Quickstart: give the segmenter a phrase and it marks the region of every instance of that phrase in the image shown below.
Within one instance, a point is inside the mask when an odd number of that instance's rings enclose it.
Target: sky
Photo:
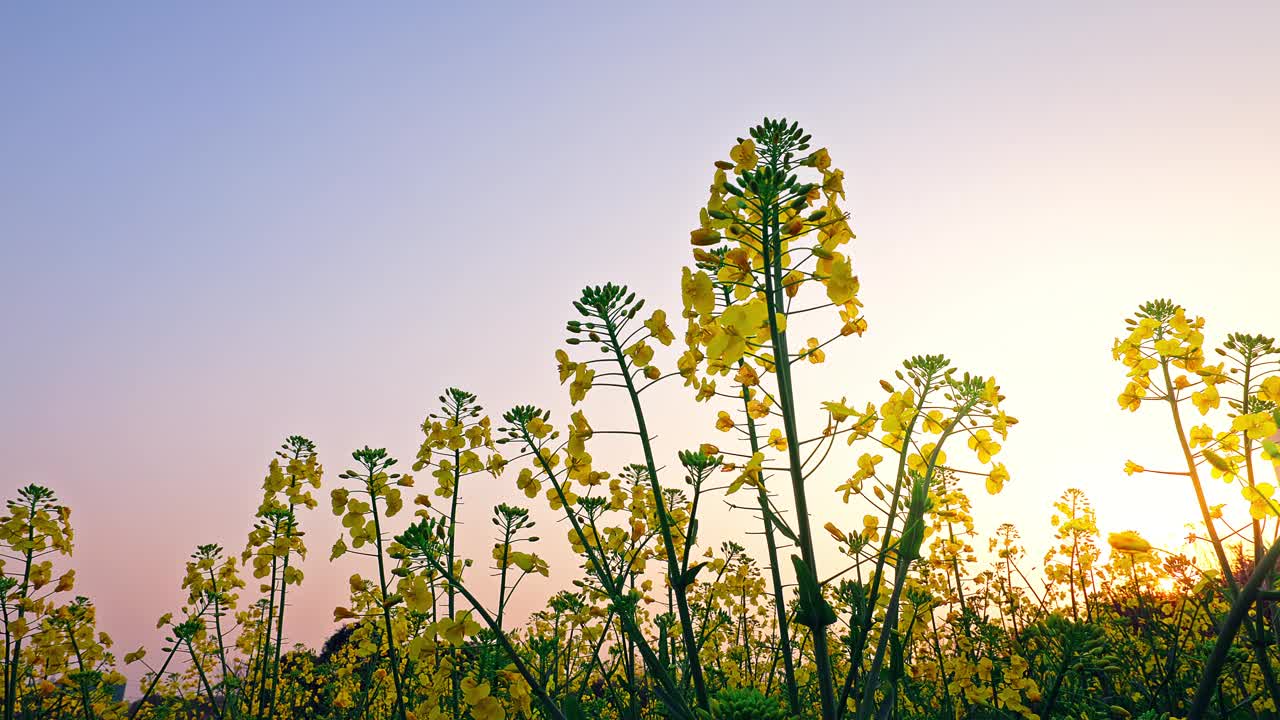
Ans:
[[[1280,334],[1273,306],[1280,189],[1279,7],[1271,3],[879,4],[645,3],[172,4],[6,4],[0,14],[0,492],[43,483],[74,509],[77,591],[92,597],[120,652],[159,643],[154,619],[180,605],[183,561],[202,542],[242,550],[268,461],[285,436],[302,433],[316,441],[331,489],[357,446],[384,446],[407,463],[418,447],[420,422],[446,386],[471,389],[495,416],[516,403],[568,410],[552,356],[581,285],[622,281],[674,315],[679,309],[679,273],[715,161],[763,115],[799,119],[844,171],[869,332],[829,349],[827,362],[800,381],[801,401],[883,399],[876,382],[913,353],[945,352],[960,368],[997,376],[1019,423],[1000,454],[1014,478],[998,498],[972,487],[980,531],[1016,521],[1034,568],[1050,543],[1050,504],[1067,486],[1081,487],[1094,502],[1103,532],[1137,528],[1159,544],[1176,545],[1196,507],[1183,479],[1122,473],[1125,460],[1175,470],[1180,459],[1165,413],[1124,414],[1114,400],[1125,382],[1109,348],[1138,302],[1169,296],[1206,318],[1210,344],[1234,330]],[[326,561],[339,527],[323,505],[302,518],[311,550],[286,630],[289,640],[316,646],[335,628],[331,616],[361,558]],[[674,385],[655,395],[649,410],[663,452],[716,439],[714,412]],[[465,487],[463,546],[487,558],[489,507],[517,499],[513,478]],[[543,533],[555,579],[572,574],[558,530]],[[864,510],[833,499],[817,519],[857,527]],[[710,536],[740,539],[742,518],[713,507]],[[524,608],[540,607],[557,583],[522,587]],[[586,409],[612,419],[618,398],[599,394]],[[604,462],[631,463],[635,448],[622,448]]]

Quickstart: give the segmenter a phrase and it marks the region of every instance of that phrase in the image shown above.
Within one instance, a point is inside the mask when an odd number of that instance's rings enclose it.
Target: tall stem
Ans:
[[[799,452],[802,440],[797,429],[789,350],[785,331],[780,328],[778,318],[785,308],[783,300],[781,246],[777,199],[772,198],[762,219],[762,250],[766,281],[766,293],[769,327],[774,353],[774,366],[777,379],[779,403],[788,445],[788,461],[796,511],[797,537],[802,559],[811,574],[818,575],[801,458]],[[811,627],[815,662],[823,720],[836,720],[837,711],[826,627]]]
[[[758,490],[758,500],[761,510],[771,574],[774,604],[778,627],[779,652],[782,656],[784,671],[784,678],[789,706],[793,715],[800,715],[798,688],[796,680],[787,609],[783,589],[783,583],[778,558],[778,552],[768,494],[762,482]],[[759,439],[755,422],[748,414],[748,431],[751,450],[753,455],[760,450]],[[749,405],[748,393],[744,387],[743,392],[744,405]]]
[[[12,654],[6,667],[5,720],[14,720],[18,699],[18,677],[20,668],[22,637],[14,638]],[[27,547],[24,553],[24,567],[22,579],[16,597],[26,598],[28,590],[34,553],[35,524],[34,524],[38,503],[36,499],[32,499],[27,506],[30,513],[28,520]],[[17,607],[17,619],[22,621],[26,612],[26,603],[18,602]],[[6,631],[8,626],[6,621]]]
[[[583,540],[583,551],[587,558],[587,566],[604,587],[605,592],[615,604],[623,604],[621,589],[618,582],[609,571],[602,558],[597,557],[596,549],[587,540],[587,536],[576,513],[571,509],[564,491],[547,459],[529,434],[527,428],[522,428],[523,441],[533,453],[542,470],[546,473],[560,502],[565,507],[565,514],[577,536]],[[618,617],[623,630],[632,640],[645,663],[647,670],[655,677],[670,711],[678,718],[689,719],[695,717],[685,704],[671,676],[669,668],[661,661],[648,644],[636,623],[631,611],[619,608]]]
[[[1187,720],[1204,720],[1210,703],[1217,688],[1218,680],[1224,666],[1238,630],[1245,620],[1258,595],[1262,582],[1280,558],[1280,542],[1275,542],[1267,551],[1252,575],[1234,599],[1228,615],[1218,635],[1215,645],[1205,666]]]
[[[669,520],[657,474],[656,466],[642,406],[618,338],[615,320],[610,316],[606,307],[601,306],[597,308],[601,320],[605,321],[612,347],[629,395],[645,459],[648,478],[667,558],[668,572],[668,581],[673,588],[681,625],[681,634],[687,657],[689,672],[693,682],[698,708],[710,712],[709,698],[703,675],[698,644],[694,631],[687,596],[687,587],[681,574]]]
[[[403,698],[403,692],[398,659],[396,651],[390,607],[387,602],[388,597],[383,545],[377,502],[377,495],[374,489],[374,474],[371,470],[367,481],[371,502],[371,507],[375,528],[374,538],[377,555],[377,563],[381,598],[382,613],[386,638],[388,657],[396,695],[396,709],[400,720],[406,720],[406,713]]]
[[[288,572],[292,550],[291,543],[283,559],[281,575],[278,615],[275,628],[276,634],[272,667],[271,699],[266,718],[273,717],[278,695],[280,670],[282,655],[282,640],[288,582]],[[290,513],[285,520],[287,536],[292,540],[296,527],[293,515],[294,505],[290,503]]]
[[[1185,434],[1172,379],[1170,375],[1167,359],[1161,359],[1161,367],[1165,383],[1166,398],[1169,404],[1180,445],[1201,513],[1226,583],[1233,598],[1238,592],[1238,586],[1221,540],[1218,535],[1213,518],[1205,497],[1194,458]]]

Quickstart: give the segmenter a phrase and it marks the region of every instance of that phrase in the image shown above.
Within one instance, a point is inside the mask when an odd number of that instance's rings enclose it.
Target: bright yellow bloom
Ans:
[[[1150,552],[1152,548],[1151,544],[1144,539],[1135,531],[1124,531],[1122,532],[1109,534],[1108,542],[1113,549],[1120,552],[1143,554]]]
[[[985,488],[989,494],[994,495],[1002,491],[1004,485],[1010,478],[1008,471],[1003,463],[994,463],[992,468],[985,481]]]
[[[1118,398],[1118,403],[1124,410],[1135,411],[1140,407],[1142,400],[1146,394],[1146,390],[1140,385],[1134,382],[1130,382]]]
[[[435,624],[437,632],[455,647],[460,647],[466,637],[475,635],[480,629],[479,625],[473,620],[469,611],[463,611],[451,618],[444,618]]]
[[[1232,428],[1235,432],[1243,432],[1249,440],[1257,440],[1269,437],[1277,431],[1277,426],[1270,412],[1258,412],[1233,418]]]
[[[1263,482],[1253,487],[1242,487],[1242,496],[1250,502],[1250,513],[1253,518],[1261,520],[1269,516],[1280,515],[1280,511],[1275,502],[1271,499],[1275,492],[1275,488],[1272,484]]]
[[[770,431],[770,434],[768,440],[768,444],[778,451],[783,452],[787,451],[788,444],[786,439],[780,429],[775,428]]]
[[[683,303],[686,317],[692,314],[701,315],[708,315],[714,310],[715,304],[714,288],[711,279],[705,272],[699,271],[695,273],[685,266],[683,273],[681,286]]]
[[[979,429],[971,434],[968,440],[968,445],[970,449],[975,450],[980,463],[985,463],[989,462],[992,456],[1000,451],[1001,445],[993,440],[989,432],[985,429]]]
[[[838,255],[831,265],[830,274],[825,283],[828,298],[836,305],[844,305],[854,299],[858,292],[860,287],[857,277],[852,274],[851,267],[851,261],[846,256]]]
[[[1208,386],[1201,391],[1192,394],[1192,402],[1202,415],[1206,415],[1210,410],[1219,407],[1220,403],[1220,397],[1216,386]]]
[[[739,172],[752,169],[756,166],[759,160],[754,140],[749,138],[736,145],[731,149],[729,154],[730,158],[735,164],[734,168],[735,172]]]
[[[668,324],[665,311],[658,308],[644,324],[651,334],[654,339],[665,346],[670,346],[674,339],[674,335]]]
[[[1280,404],[1280,375],[1274,375],[1263,380],[1258,395],[1261,399],[1275,403]]]
[[[807,341],[807,348],[804,355],[809,362],[813,364],[821,364],[825,359],[825,355],[824,351],[820,349],[820,342],[815,338],[809,338]]]

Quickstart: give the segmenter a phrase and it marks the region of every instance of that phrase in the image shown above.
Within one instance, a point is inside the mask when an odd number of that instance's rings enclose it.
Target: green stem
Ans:
[[[275,626],[276,635],[272,668],[271,698],[266,718],[273,717],[279,691],[279,681],[282,652],[282,638],[286,604],[286,596],[288,584],[288,572],[292,550],[291,543],[283,559],[281,574],[278,615]],[[290,504],[290,514],[285,518],[287,536],[292,540],[296,528],[293,514],[294,506]]]
[[[81,675],[78,682],[81,692],[85,720],[94,720],[93,715],[91,698],[84,674],[85,668],[82,654],[75,639],[74,632],[69,625],[66,629]]]
[[[138,703],[128,716],[128,720],[133,720],[147,702],[148,699],[151,695],[178,649],[178,643],[175,641],[159,671],[153,676],[147,688]]]
[[[21,653],[22,637],[15,637],[13,644],[13,651],[6,666],[5,720],[14,720],[18,699],[18,678]],[[29,515],[28,520],[27,547],[23,553],[24,561],[23,579],[15,596],[25,599],[28,591],[34,552],[35,520],[38,502],[33,498],[28,505]],[[26,612],[25,604],[20,601],[17,605],[17,619],[22,621]]]
[[[1224,666],[1238,630],[1246,618],[1250,609],[1256,600],[1263,580],[1270,572],[1280,557],[1280,542],[1275,542],[1267,551],[1252,575],[1234,599],[1228,615],[1218,635],[1215,645],[1205,665],[1187,720],[1204,720]]]
[[[1161,367],[1165,383],[1166,398],[1170,407],[1179,441],[1193,486],[1204,523],[1223,573],[1225,581],[1232,597],[1238,593],[1239,589],[1224,547],[1215,527],[1212,515],[1205,497],[1195,461],[1185,434],[1172,380],[1170,375],[1167,358],[1162,358]]]
[[[762,482],[758,490],[758,500],[761,510],[771,574],[774,604],[778,627],[779,652],[782,656],[784,673],[784,679],[789,707],[793,715],[800,715],[800,708],[798,686],[796,680],[787,609],[778,557],[778,552],[771,512],[769,508],[770,500]],[[751,450],[753,455],[760,450],[758,434],[754,420],[748,414],[748,431]],[[743,393],[744,406],[749,406],[748,394],[744,386]]]
[[[687,597],[687,584],[681,576],[678,557],[676,553],[668,515],[665,506],[643,409],[617,335],[617,325],[605,306],[598,306],[597,312],[606,325],[615,358],[623,376],[632,407],[645,459],[649,483],[666,555],[668,568],[668,580],[674,591],[688,663],[688,669],[692,678],[698,707],[706,712],[711,710]]]
[[[604,587],[605,592],[617,606],[627,605],[627,600],[622,597],[619,586],[608,570],[602,558],[598,558],[576,514],[569,505],[566,495],[553,470],[526,428],[522,428],[523,440],[533,453],[542,469],[547,475],[573,529],[582,540],[589,568]],[[653,674],[667,699],[670,711],[678,718],[689,719],[695,717],[684,703],[666,665],[660,661],[641,633],[630,610],[619,610],[618,616],[623,629],[635,644],[642,657],[649,672]]]
[[[388,657],[396,695],[396,709],[400,720],[406,720],[406,711],[404,706],[402,686],[398,659],[396,651],[390,607],[387,601],[388,596],[382,536],[377,504],[377,495],[374,488],[374,474],[371,470],[367,481],[371,502],[371,511],[375,526],[374,537],[377,555],[377,563],[381,596],[382,613],[386,638]]]
[[[187,648],[193,664],[196,669],[200,681],[206,692],[210,706],[215,711],[217,719],[222,717],[222,712],[216,700],[216,697],[201,664],[198,659],[191,640],[187,638],[186,642]]]
[[[799,452],[802,440],[797,429],[794,392],[792,386],[790,358],[785,331],[779,328],[778,316],[784,312],[780,231],[777,202],[775,197],[765,213],[762,226],[762,258],[766,276],[767,311],[778,389],[778,399],[788,445],[788,461],[796,511],[797,537],[802,559],[811,574],[817,577],[817,567],[801,458]],[[811,627],[815,665],[823,720],[835,720],[838,716],[826,626]]]

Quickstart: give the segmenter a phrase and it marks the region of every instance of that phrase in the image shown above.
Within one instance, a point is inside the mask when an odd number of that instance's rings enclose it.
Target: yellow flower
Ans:
[[[401,579],[397,587],[397,592],[404,597],[406,605],[411,611],[426,612],[430,610],[434,599],[423,577],[416,576]]]
[[[707,315],[714,311],[715,303],[714,287],[710,278],[705,272],[699,271],[695,274],[686,266],[683,270],[681,287],[682,291],[682,297],[686,317],[692,314]]]
[[[827,170],[831,164],[831,158],[826,148],[820,148],[803,160],[801,164],[809,167],[813,167],[822,170]]]
[[[820,349],[820,342],[815,338],[809,338],[807,341],[807,349],[804,354],[810,363],[815,364],[821,364],[825,359],[825,355],[824,351]]]
[[[825,283],[828,298],[836,305],[844,305],[854,299],[860,287],[857,277],[852,275],[850,259],[838,254],[831,266],[830,273]]]
[[[985,429],[980,429],[971,434],[968,440],[968,446],[976,452],[980,463],[985,463],[989,462],[992,456],[1000,451],[1001,445],[993,440],[989,432]]]
[[[491,690],[488,683],[477,683],[475,679],[468,677],[461,681],[461,688],[464,700],[468,705],[473,706],[483,698],[490,696]]]
[[[1280,514],[1275,504],[1271,499],[1275,491],[1274,485],[1264,482],[1252,487],[1242,487],[1242,496],[1250,502],[1250,513],[1253,518],[1261,520],[1268,516],[1274,516]]]
[[[1266,378],[1262,383],[1258,395],[1261,399],[1275,403],[1280,404],[1280,374]]]
[[[740,366],[734,380],[744,386],[751,387],[759,384],[759,376],[751,365],[745,363]]]
[[[759,488],[761,484],[762,474],[762,466],[764,457],[762,453],[756,451],[742,469],[742,473],[731,483],[727,490],[727,494],[732,494],[741,488],[744,484],[752,487]],[[726,471],[730,466],[725,466]]]
[[[1008,471],[1003,463],[994,463],[991,471],[986,478],[985,485],[987,492],[992,495],[998,494],[1002,490],[1004,485],[1010,478]]]
[[[1206,415],[1210,409],[1219,407],[1220,401],[1220,397],[1216,386],[1208,386],[1203,390],[1192,394],[1191,398],[1193,403],[1202,415]]]
[[[866,514],[863,519],[863,536],[874,541],[878,536],[879,520],[877,516],[870,514]]]
[[[517,488],[524,492],[525,496],[532,499],[537,496],[541,489],[541,482],[534,476],[533,471],[529,468],[523,468],[520,472],[517,481]]]
[[[1108,542],[1113,549],[1120,552],[1145,554],[1149,552],[1152,548],[1151,544],[1144,539],[1135,531],[1124,531],[1122,532],[1109,534]]]
[[[1232,426],[1233,431],[1244,433],[1249,440],[1256,440],[1269,437],[1276,432],[1277,426],[1270,412],[1258,412],[1250,414],[1237,416],[1233,421]]]
[[[759,158],[754,140],[748,138],[733,147],[729,152],[730,159],[734,161],[735,165],[733,169],[737,172],[754,168],[758,162]]]
[[[762,419],[768,416],[772,401],[770,397],[766,395],[762,400],[752,399],[748,404],[748,415],[752,418],[758,420]]]
[[[653,338],[665,346],[669,346],[674,341],[674,335],[667,323],[666,312],[658,308],[644,324],[651,334]]]
[[[1145,468],[1142,466],[1132,461],[1126,461],[1124,470],[1127,475],[1132,475],[1136,473],[1141,473],[1145,472]]]
[[[880,408],[881,416],[881,429],[889,433],[898,433],[908,426],[915,414],[915,392],[909,389],[900,393],[893,393]]]
[[[472,707],[472,717],[476,720],[503,720],[507,717],[505,711],[501,705],[495,698],[489,696],[481,699]]]
[[[579,402],[585,399],[586,393],[591,389],[595,372],[584,364],[579,364],[576,369],[574,380],[570,383],[569,392],[571,403],[575,405]]]
[[[717,415],[716,428],[721,431],[726,432],[734,428],[735,424],[731,416],[726,411],[719,411]]]
[[[847,541],[847,535],[831,522],[827,522],[824,527],[833,538],[841,542]]]
[[[786,439],[780,429],[775,428],[771,430],[768,440],[768,444],[778,451],[783,452],[787,451],[788,444]]]
[[[833,202],[836,197],[844,198],[845,192],[843,185],[844,173],[841,169],[837,169],[830,172],[825,172],[823,176],[822,190],[827,194],[829,202]]]
[[[721,238],[718,232],[709,228],[698,228],[690,232],[690,243],[696,246],[705,246],[714,245],[720,242]]]
[[[570,377],[574,375],[579,364],[570,360],[566,352],[562,349],[555,350],[555,358],[557,358],[560,381],[562,384]]]
[[[1135,411],[1140,407],[1142,400],[1146,394],[1146,390],[1140,385],[1134,382],[1130,382],[1118,398],[1118,403],[1124,410]]]
[[[436,623],[436,631],[455,647],[461,646],[465,638],[479,632],[480,628],[478,624],[472,620],[470,611],[464,611],[452,618],[444,618]]]
[[[835,422],[842,422],[851,416],[859,414],[856,410],[848,407],[845,403],[845,398],[838,402],[830,401],[823,402],[823,408],[829,412]]]

